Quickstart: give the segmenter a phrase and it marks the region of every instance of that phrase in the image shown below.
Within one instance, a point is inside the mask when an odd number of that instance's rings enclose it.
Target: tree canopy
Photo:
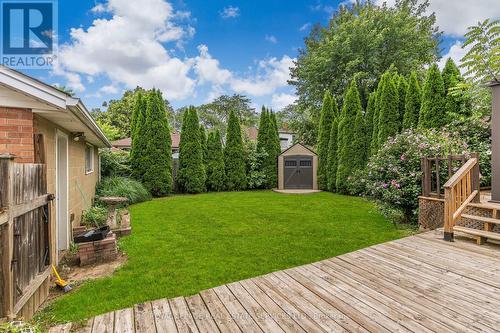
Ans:
[[[378,6],[370,1],[361,1],[349,6],[340,6],[331,19],[327,27],[316,26],[311,32],[292,69],[290,83],[296,87],[299,107],[305,112],[311,112],[310,116],[319,119],[319,109],[325,90],[330,90],[335,97],[341,97],[348,87],[350,81],[356,74],[363,105],[367,104],[367,92],[373,90],[382,74],[392,66],[401,74],[407,76],[410,72],[435,61],[439,53],[439,33],[435,24],[435,14],[426,15],[428,0],[420,3],[416,0],[397,0],[395,6]]]

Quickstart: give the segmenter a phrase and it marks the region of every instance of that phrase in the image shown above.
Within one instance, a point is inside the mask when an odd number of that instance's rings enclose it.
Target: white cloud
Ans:
[[[304,24],[299,28],[299,31],[304,31],[308,30],[311,26],[311,22],[310,24],[309,22]]]
[[[281,59],[273,58],[275,57],[265,60],[261,60],[258,65],[258,71],[255,75],[248,78],[236,78],[231,81],[231,86],[234,91],[247,94],[254,96],[260,96],[269,95],[275,92],[278,88],[283,87],[288,85],[287,82],[290,78],[290,67],[292,67],[294,59],[293,59],[286,55],[284,55]]]
[[[462,47],[462,43],[460,41],[456,41],[450,48],[447,54],[444,54],[443,56],[438,63],[439,69],[443,69],[445,65],[448,58],[450,58],[458,65],[456,66],[460,65],[462,59],[470,49],[471,47],[472,46],[468,46],[465,48]],[[459,67],[462,73],[465,72],[465,69]]]
[[[231,18],[235,18],[239,16],[240,16],[240,10],[238,7],[228,6],[230,7],[226,7],[220,12],[220,16],[225,19]]]
[[[120,91],[119,90],[116,86],[112,85],[106,85],[102,87],[101,88],[99,91],[105,94],[116,94]]]
[[[219,61],[211,56],[208,51],[208,47],[205,45],[199,45],[198,50],[200,54],[195,59],[195,63],[194,67],[195,71],[198,76],[200,83],[211,82],[218,86],[228,83],[232,76],[231,72],[228,70],[220,68]]]
[[[455,36],[462,36],[467,31],[467,27],[477,24],[478,21],[482,21],[488,18],[496,18],[500,17],[500,4],[498,0],[482,0],[478,1],[462,0],[431,0],[428,11],[429,13],[434,12],[436,13],[437,24],[445,34]],[[386,1],[389,6],[393,6],[396,0],[375,0],[379,5]]]
[[[296,101],[297,97],[297,96],[289,94],[283,93],[279,93],[281,94],[274,94],[272,95],[271,104],[273,109],[280,110],[291,104],[292,104]]]
[[[198,84],[210,83],[213,84],[212,88],[211,95],[219,95],[228,89],[238,93],[242,93],[254,96],[264,96],[273,94],[278,89],[288,85],[287,81],[290,79],[289,69],[293,64],[294,60],[285,54],[281,59],[275,58],[271,58],[259,61],[256,72],[241,76],[221,67],[219,61],[211,56],[206,45],[200,45],[198,48],[200,54],[193,61],[194,70],[198,77]]]
[[[191,65],[191,60],[183,60],[171,56],[162,44],[166,42],[179,42],[184,38],[188,38],[194,31],[180,27],[174,22],[175,14],[170,3],[163,0],[145,0],[141,1],[117,0],[110,0],[98,10],[104,10],[113,16],[109,19],[95,19],[89,28],[71,28],[71,41],[61,46],[59,52],[59,63],[54,73],[66,76],[76,91],[83,87],[79,78],[80,74],[93,76],[103,74],[113,82],[124,84],[128,88],[134,88],[139,85],[145,88],[155,87],[161,89],[167,99],[181,99],[187,97],[193,90],[195,81],[188,76]]]
[[[277,38],[273,35],[266,35],[265,38],[265,40],[273,44],[276,44],[278,42]]]
[[[97,3],[91,10],[92,12],[97,14],[106,12],[107,11],[106,6],[101,3]]]

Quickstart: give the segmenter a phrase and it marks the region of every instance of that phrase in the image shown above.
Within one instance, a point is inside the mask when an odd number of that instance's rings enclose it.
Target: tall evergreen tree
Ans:
[[[268,138],[267,157],[267,163],[266,171],[268,182],[268,187],[273,188],[277,186],[277,156],[281,153],[281,149],[279,137],[279,133],[277,125],[277,121],[274,112],[270,111],[268,116],[269,120]]]
[[[336,116],[332,124],[329,142],[328,156],[327,173],[327,180],[328,190],[334,192],[336,189],[337,170],[338,164],[338,128],[339,124],[340,116]]]
[[[207,180],[206,185],[208,191],[222,191],[224,188],[225,175],[224,160],[220,130],[216,130],[215,132],[210,132],[208,136],[207,147],[207,159],[206,164]]]
[[[257,150],[260,151],[266,151],[266,148],[268,144],[268,140],[269,134],[268,136],[270,122],[269,121],[269,114],[266,108],[263,105],[260,116],[259,129],[257,137]]]
[[[270,115],[267,109],[263,105],[260,117],[259,130],[257,138],[257,148],[256,146],[257,154],[257,168],[263,172],[265,180],[263,182],[262,186],[265,188],[270,188],[271,180],[268,175],[269,167],[268,168],[269,162],[269,146],[270,134],[271,128]]]
[[[202,148],[203,156],[203,161],[206,166],[207,154],[207,137],[205,128],[203,124],[201,124],[200,127],[200,140]]]
[[[147,139],[146,148],[144,154],[147,158],[147,167],[143,176],[143,182],[146,188],[155,196],[161,196],[169,194],[172,190],[172,170],[171,139],[169,126],[164,102],[160,90],[153,90],[148,94],[147,111],[147,116],[144,124],[145,130],[144,134]]]
[[[403,128],[407,129],[410,128],[415,128],[418,124],[419,114],[421,106],[421,90],[416,71],[413,71],[410,76],[409,81],[408,87],[406,92],[405,103],[405,111],[403,121]]]
[[[338,131],[338,161],[336,183],[336,188],[338,192],[345,193],[347,190],[347,181],[349,176],[355,171],[363,167],[366,159],[365,155],[366,151],[366,143],[364,133],[362,107],[359,92],[357,86],[356,81],[352,80],[351,84],[345,96]]]
[[[446,124],[447,121],[446,116],[446,105],[444,83],[441,74],[437,65],[433,64],[428,70],[425,82],[423,87],[421,107],[419,117],[419,122],[418,126],[422,128],[439,128]]]
[[[468,96],[459,94],[453,94],[450,89],[456,86],[460,83],[464,81],[459,69],[451,58],[449,58],[446,63],[444,68],[442,72],[442,76],[445,90],[445,107],[448,119],[450,121],[455,118],[466,117],[471,116],[471,112],[472,108],[470,104],[470,100]]]
[[[449,88],[453,87],[455,82],[454,81],[461,76],[460,70],[459,70],[454,61],[450,58],[448,58],[443,69],[442,74],[443,81],[445,92],[447,95]]]
[[[179,167],[177,175],[177,181],[180,191],[188,193],[199,193],[205,190],[206,175],[203,160],[203,153],[199,120],[197,114],[195,107],[190,107],[184,114],[179,146]]]
[[[379,138],[378,140],[379,132],[379,128],[380,108],[380,104],[382,89],[388,76],[382,75],[376,89],[375,94],[375,104],[373,118],[373,127],[370,148],[370,152],[372,156],[378,151],[379,147]]]
[[[136,128],[140,114],[142,113],[143,121],[145,118],[145,109],[143,99],[143,93],[140,89],[134,96],[134,99],[133,108],[130,120],[130,130],[132,142],[133,142],[134,137],[136,130]]]
[[[384,83],[380,97],[379,104],[380,113],[379,117],[378,147],[380,147],[386,142],[388,138],[397,134],[400,130],[402,125],[401,124],[398,100],[398,91],[393,79],[391,79],[391,73],[387,72],[382,75],[387,77],[385,78]]]
[[[398,95],[398,100],[399,118],[399,122],[402,124],[404,118],[406,99],[406,92],[408,87],[408,83],[404,76],[400,75],[397,83]]]
[[[228,122],[228,127],[226,137],[226,146],[224,150],[224,159],[226,179],[225,189],[229,190],[242,190],[246,188],[246,172],[245,157],[243,149],[243,143],[240,123],[238,118],[233,111],[230,111]]]
[[[146,128],[144,125],[146,121],[146,114],[148,93],[144,94],[142,92],[138,92],[134,106],[133,116],[134,120],[131,132],[132,135],[131,140],[131,145],[130,160],[133,178],[141,182],[143,181],[143,176],[147,166],[145,152],[146,146],[148,139],[145,134]]]
[[[366,131],[367,149],[367,155],[371,155],[371,141],[374,129],[374,116],[376,105],[375,106],[376,100],[376,92],[373,92],[369,94],[366,110],[364,117],[365,126],[364,124],[364,126]],[[378,130],[378,125],[377,128]]]
[[[329,143],[331,128],[334,118],[334,114],[332,104],[333,104],[332,97],[329,91],[326,91],[324,95],[319,125],[318,140],[317,146],[318,158],[318,169],[317,171],[318,185],[320,189],[325,190],[327,189],[327,175],[328,153]]]

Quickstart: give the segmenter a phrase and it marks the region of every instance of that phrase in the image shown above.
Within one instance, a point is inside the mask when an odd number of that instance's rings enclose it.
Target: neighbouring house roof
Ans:
[[[118,140],[112,142],[112,146],[116,148],[126,149],[127,148],[131,148],[132,141],[130,137]],[[172,133],[171,132],[172,148],[173,149],[178,149],[179,147],[180,137],[180,133],[176,132]]]
[[[81,100],[66,93],[52,86],[10,68],[0,65],[0,105],[4,107],[20,108],[31,109],[33,113],[42,117],[70,132],[83,132],[87,141],[98,147],[111,147],[111,144],[103,132],[92,117],[87,109]]]
[[[255,141],[257,140],[259,130],[258,127],[254,126],[252,126],[244,128],[244,133],[246,137],[250,140]],[[292,135],[296,134],[295,132],[285,129],[280,129],[278,132],[281,134],[292,134]]]
[[[244,133],[246,137],[250,140],[255,141],[257,140],[259,130],[257,127],[253,126],[249,127],[244,128]]]

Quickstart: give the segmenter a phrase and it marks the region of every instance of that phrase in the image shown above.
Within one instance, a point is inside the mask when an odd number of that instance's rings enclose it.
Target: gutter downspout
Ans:
[[[500,82],[495,81],[487,85],[492,89],[492,103],[491,132],[491,150],[492,154],[491,167],[492,171],[491,196],[491,202],[500,203]]]

